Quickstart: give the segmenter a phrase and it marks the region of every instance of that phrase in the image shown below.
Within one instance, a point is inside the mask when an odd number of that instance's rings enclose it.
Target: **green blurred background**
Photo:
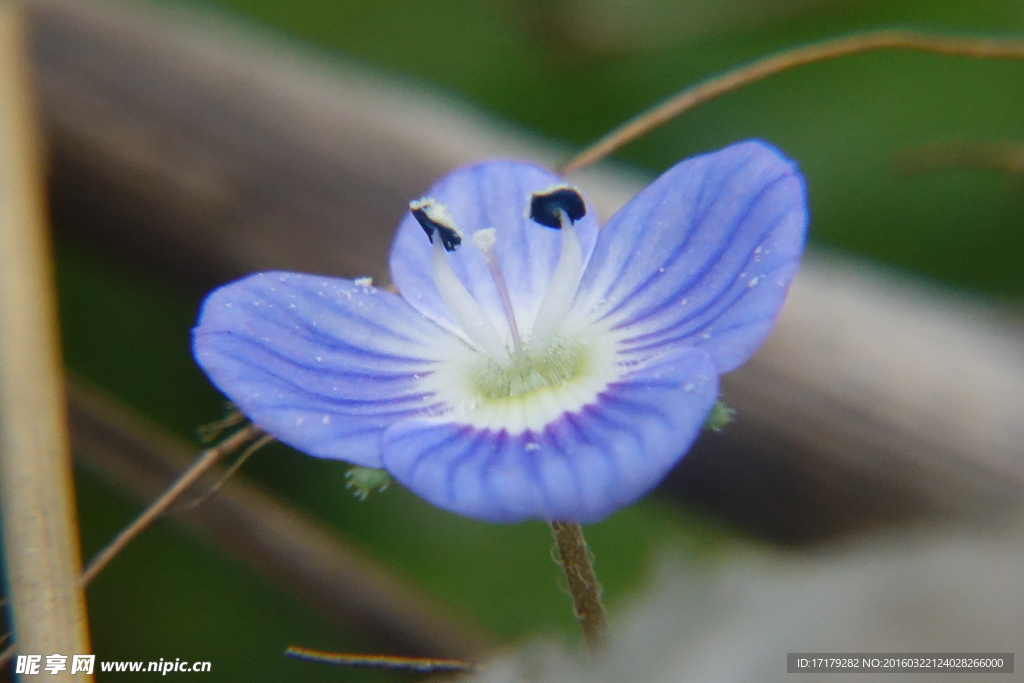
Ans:
[[[742,0],[731,2],[649,0],[388,0],[192,0],[192,9],[232,14],[258,28],[285,33],[305,48],[438,89],[569,146],[580,146],[687,84],[776,49],[861,28],[903,26],[1004,35],[1024,29],[1024,2],[1017,0]],[[1024,294],[1024,223],[1020,176],[996,170],[942,170],[910,177],[898,173],[896,160],[915,145],[956,140],[1007,141],[1024,138],[1024,64],[885,52],[801,68],[707,104],[622,151],[620,158],[654,172],[692,154],[752,136],[769,140],[801,163],[809,181],[815,246],[853,252],[1019,308]],[[88,595],[95,650],[101,660],[193,659],[213,662],[212,681],[398,680],[380,673],[340,672],[282,658],[285,645],[358,650],[372,646],[308,613],[299,603],[169,524],[160,523],[129,548],[95,583]],[[549,634],[575,637],[568,598],[559,591],[548,531],[541,523],[489,526],[435,510],[396,487],[359,504],[343,488],[343,464],[319,461],[274,445],[257,454],[243,471],[337,528],[340,536],[393,567],[398,574],[506,640]],[[189,331],[203,292],[187,291],[83,243],[58,230],[57,255],[65,350],[69,367],[191,440],[197,426],[222,416],[223,401],[195,368],[189,354]],[[711,515],[651,498],[588,530],[612,611],[626,603],[666,547],[710,568],[720,548],[750,541]],[[82,472],[78,480],[84,553],[88,557],[130,520],[138,508]]]

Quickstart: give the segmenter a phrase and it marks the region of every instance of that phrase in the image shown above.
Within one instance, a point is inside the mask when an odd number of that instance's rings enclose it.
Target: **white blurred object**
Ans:
[[[666,561],[650,590],[614,624],[607,654],[600,666],[589,663],[583,655],[550,643],[536,643],[484,665],[473,683],[577,683],[713,681],[717,683],[763,683],[794,680],[786,670],[787,652],[846,653],[965,653],[1024,652],[1024,524],[997,532],[966,529],[938,534],[893,535],[871,540],[839,552],[785,556],[758,551],[736,557],[713,570]],[[795,680],[868,683],[895,679],[891,674],[800,674]],[[954,673],[924,675],[913,680],[942,681],[993,680],[990,675]]]

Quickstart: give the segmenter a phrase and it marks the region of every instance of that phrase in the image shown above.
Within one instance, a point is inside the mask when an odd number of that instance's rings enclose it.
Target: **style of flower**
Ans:
[[[397,481],[439,507],[482,520],[505,522],[529,519],[594,522],[648,493],[688,450],[718,398],[718,378],[746,361],[767,335],[781,307],[803,249],[807,219],[804,183],[794,165],[765,143],[749,141],[679,163],[638,194],[601,229],[583,196],[550,172],[524,162],[492,161],[456,170],[435,184],[401,221],[389,256],[390,273],[401,296],[372,286],[370,282],[282,272],[258,273],[213,291],[204,304],[194,335],[194,356],[212,380],[255,424],[281,441],[312,455],[387,470]]]

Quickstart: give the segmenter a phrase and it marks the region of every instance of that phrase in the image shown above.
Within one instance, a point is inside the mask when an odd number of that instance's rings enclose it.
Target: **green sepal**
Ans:
[[[369,468],[354,465],[346,471],[345,476],[346,482],[345,487],[352,490],[355,497],[362,501],[366,500],[369,494],[374,491],[381,492],[385,491],[392,482],[390,475],[386,470]]]
[[[728,406],[721,400],[717,400],[707,417],[704,424],[704,428],[709,429],[717,433],[721,431],[725,426],[734,421],[737,410]]]

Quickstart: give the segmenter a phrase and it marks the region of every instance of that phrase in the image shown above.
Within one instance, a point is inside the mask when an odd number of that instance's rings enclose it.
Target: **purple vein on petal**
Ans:
[[[402,398],[362,399],[355,399],[335,397],[309,390],[289,379],[269,373],[265,373],[276,381],[290,389],[298,397],[305,397],[313,402],[336,408],[348,408],[361,407],[370,408],[378,406],[396,407],[401,404],[415,405],[416,408],[386,411],[377,411],[365,414],[374,416],[397,415],[412,415],[427,414],[442,403],[425,404],[423,399],[432,394],[417,394]],[[266,401],[276,408],[287,408],[289,404]],[[348,410],[346,414],[358,416],[362,414]]]
[[[265,373],[294,393],[296,398],[306,397],[311,403],[306,405],[292,404],[285,400],[275,401],[263,401],[264,407],[277,410],[285,410],[289,409],[321,412],[327,408],[344,409],[341,414],[356,418],[387,418],[408,417],[428,414],[443,402],[425,403],[422,398],[430,394],[422,394],[399,399],[349,399],[334,397],[311,391],[289,379],[276,375]],[[379,406],[394,408],[391,410],[368,410]],[[397,409],[402,403],[414,406],[406,409]],[[354,410],[362,407],[366,412]],[[239,402],[245,402],[243,398],[239,397]]]
[[[665,300],[674,299],[687,294],[704,281],[706,276],[717,266],[721,263],[723,256],[732,250],[734,241],[743,224],[753,211],[770,187],[767,187],[746,205],[741,218],[735,222],[731,231],[724,239],[720,241],[718,249],[704,262],[699,270],[694,271],[680,286],[669,295],[662,298]],[[631,323],[637,323],[664,309],[662,306],[652,306],[642,313],[630,316]],[[633,291],[630,296],[638,295],[642,293],[658,280],[657,276],[653,274]],[[759,235],[755,245],[767,234],[772,230],[785,214],[782,215]],[[679,247],[665,263],[670,263],[676,260],[685,247]],[[735,269],[735,274],[742,272],[742,268]],[[785,179],[784,175],[776,181]],[[708,297],[713,301],[714,297]]]
[[[714,159],[705,160],[711,168],[706,169],[700,178],[697,192],[691,203],[698,213],[690,217],[685,227],[688,228],[681,241],[673,253],[662,261],[662,264],[675,260],[680,252],[689,248],[692,239],[698,231],[693,228],[701,226],[720,199],[720,188],[728,184],[740,171],[744,170],[743,165],[756,155],[752,153],[742,164],[734,164],[725,177],[719,179],[715,184],[716,196],[712,201],[706,203],[705,198],[713,173]],[[613,292],[618,288],[623,278],[629,271],[629,267],[621,267],[611,282],[601,288],[606,292]],[[652,216],[659,207],[654,203],[645,208],[641,218],[631,216],[631,222],[650,225]],[[604,312],[603,316],[611,315],[625,303],[621,302],[610,310]],[[608,227],[613,227],[617,217],[613,216]],[[623,210],[629,210],[631,206],[627,203]],[[657,272],[657,268],[653,267],[651,272]],[[636,294],[636,287],[632,293]]]
[[[535,484],[539,492],[545,509],[553,509],[555,502],[555,498],[543,474],[540,459],[553,455],[566,461],[571,477],[575,471],[572,465],[571,460],[565,449],[556,447],[552,449],[542,446],[536,450],[525,452],[524,457],[526,464],[526,474]],[[555,422],[546,426],[544,438],[537,439],[538,435],[530,433],[530,438],[541,443],[555,441],[554,428]],[[506,506],[506,513],[512,515],[513,511]]]
[[[623,339],[627,343],[657,335],[684,325],[710,310],[715,308],[715,317],[730,306],[749,290],[748,284],[738,282],[739,275],[750,268],[754,256],[753,249],[784,220],[788,217],[788,211],[781,211],[757,237],[747,258],[743,261],[726,276],[716,277],[724,284],[706,298],[706,302],[702,307],[688,311],[684,316],[672,322],[668,327]],[[680,297],[691,293],[696,285],[700,283],[708,273],[722,262],[722,256],[730,250],[726,248],[718,251],[713,258],[708,260],[702,269],[680,287],[664,297],[665,301],[676,301]],[[641,313],[631,316],[627,322],[620,323],[612,329],[621,329],[636,325],[666,310],[667,303],[655,306],[650,306]],[[740,295],[722,306],[722,298],[733,288],[740,290]],[[728,239],[734,238],[734,232]],[[692,327],[703,326],[698,324]]]
[[[384,360],[373,353],[366,354],[368,358],[359,359],[359,354],[340,347],[326,347],[319,350],[321,360],[310,362],[301,360],[294,355],[288,354],[277,347],[269,344],[263,339],[235,333],[208,332],[203,334],[208,340],[220,336],[234,344],[250,347],[254,352],[261,352],[284,363],[320,376],[364,378],[389,378],[410,377],[415,374],[423,376],[432,372],[431,368],[436,366],[437,362],[410,357],[370,364],[369,360]],[[344,361],[346,367],[358,369],[354,371],[346,370],[336,364],[338,360]],[[403,364],[398,366],[399,359]],[[353,356],[359,360],[353,361]]]
[[[716,249],[704,262],[701,267],[686,278],[674,292],[676,296],[685,295],[702,282],[709,272],[718,265],[723,256],[734,248],[733,241],[742,228],[744,223],[763,198],[766,193],[778,183],[790,177],[792,174],[783,174],[764,187],[751,199],[745,205],[743,211],[739,218],[733,222],[729,233],[720,240]],[[608,317],[613,315],[625,306],[629,306],[631,298],[641,295],[657,281],[660,274],[655,267],[649,277],[639,284],[614,307],[601,317]],[[662,263],[674,264],[689,246],[690,238],[700,230],[700,223],[693,223],[684,241]],[[648,306],[648,309],[640,313],[627,315],[628,321],[618,324],[616,328],[632,325],[662,310],[662,306]],[[708,210],[708,214],[718,200],[716,199]]]
[[[500,507],[503,517],[511,517],[513,513],[508,504],[506,491],[504,495],[500,487],[496,487],[494,480],[497,465],[503,464],[508,455],[506,450],[512,437],[504,430],[495,431],[487,430],[484,433],[484,441],[492,441],[492,452],[478,459],[479,479],[482,490]],[[526,463],[530,463],[533,459],[527,455],[519,453]],[[453,464],[452,471],[456,469],[461,462]],[[543,486],[538,477],[535,483],[539,486]]]
[[[415,357],[369,351],[345,342],[343,338],[329,334],[291,309],[284,309],[275,306],[269,307],[281,312],[287,319],[281,320],[265,315],[258,315],[261,322],[271,325],[294,336],[297,330],[304,331],[306,335],[295,335],[306,341],[318,341],[327,346],[352,352],[376,356],[388,360],[420,359]],[[395,328],[382,325],[368,318],[351,315],[344,307],[332,307],[332,312],[344,319],[357,322],[361,326],[374,330],[380,335],[418,345],[423,340],[398,332]],[[428,318],[424,321],[434,324]]]
[[[731,308],[748,294],[749,287],[742,284],[742,288],[736,285],[736,293],[730,300],[723,301],[724,292],[715,298],[712,302],[693,315],[670,326],[623,339],[624,352],[640,353],[661,348],[665,345],[680,341],[692,336],[718,319],[722,312]],[[749,326],[762,321],[774,321],[777,312],[773,310],[764,310],[759,316],[741,321],[725,327],[714,327],[715,336],[721,336],[726,332]],[[783,270],[796,268],[793,263],[783,263],[759,276],[767,279]],[[685,329],[680,329],[687,323],[693,323]],[[696,320],[696,315],[704,314],[701,319]]]
[[[579,476],[578,466],[574,464],[567,452],[566,446],[571,440],[571,435],[567,434],[562,438],[562,442],[556,449],[556,454],[564,460],[571,477],[574,490],[578,498],[583,498],[584,494],[582,483]],[[563,421],[576,436],[577,442],[582,443],[588,440],[586,434],[579,421],[581,413],[566,413],[563,417]],[[617,469],[608,454],[601,452],[602,458],[611,465],[611,469]],[[557,431],[552,425],[552,434],[553,440],[558,441]],[[584,410],[590,407],[585,406]]]
[[[448,460],[445,464],[445,492],[448,500],[458,500],[462,497],[457,495],[456,488],[456,477],[464,473],[461,466],[468,461],[472,461],[477,453],[480,442],[489,440],[490,430],[469,430],[473,437],[468,439],[462,451],[455,457]],[[483,476],[478,478],[483,485]]]
[[[435,443],[432,444],[431,449],[424,449],[407,467],[410,478],[414,478],[422,465],[431,455],[431,450],[435,450],[465,438],[466,432],[470,431],[468,427],[456,430],[450,434],[445,436]]]

